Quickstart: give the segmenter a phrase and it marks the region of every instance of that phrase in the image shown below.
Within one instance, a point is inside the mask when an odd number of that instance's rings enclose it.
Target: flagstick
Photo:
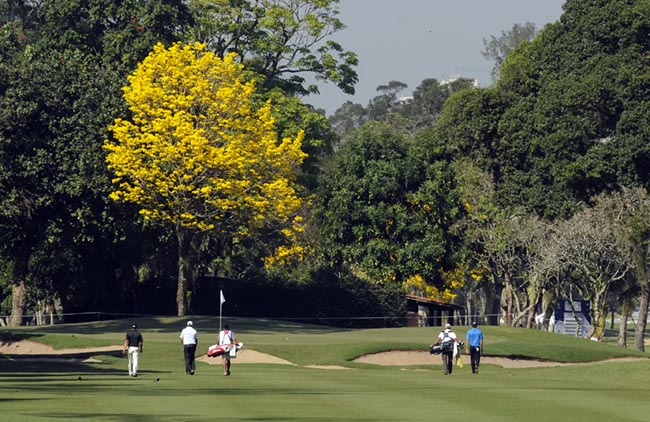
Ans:
[[[221,332],[222,328],[222,306],[225,301],[225,298],[221,289],[220,291],[220,311],[219,322],[220,320],[219,327],[219,332]]]

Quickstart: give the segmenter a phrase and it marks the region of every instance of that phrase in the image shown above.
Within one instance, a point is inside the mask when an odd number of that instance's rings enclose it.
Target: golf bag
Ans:
[[[210,346],[207,351],[207,356],[210,357],[216,357],[220,356],[226,352],[226,349],[223,347],[215,344],[215,345]]]
[[[441,345],[439,344],[433,344],[435,345],[431,345],[429,350],[430,352],[430,354],[434,354],[437,355],[441,353]]]
[[[225,353],[230,353],[231,358],[236,356],[236,350],[241,350],[244,346],[242,342],[232,345],[235,347],[221,346],[217,344],[210,346],[207,351],[207,357],[217,357],[222,355]],[[231,348],[232,350],[234,352],[231,352]]]
[[[431,345],[430,348],[430,353],[432,354],[436,354],[452,352],[453,350],[453,341],[447,341],[437,344]]]

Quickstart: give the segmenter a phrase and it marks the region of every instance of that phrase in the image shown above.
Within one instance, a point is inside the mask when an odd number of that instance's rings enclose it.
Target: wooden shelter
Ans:
[[[464,307],[459,305],[437,301],[414,295],[406,295],[407,301],[407,326],[442,326],[447,323],[454,325],[458,325],[461,317],[464,313]]]

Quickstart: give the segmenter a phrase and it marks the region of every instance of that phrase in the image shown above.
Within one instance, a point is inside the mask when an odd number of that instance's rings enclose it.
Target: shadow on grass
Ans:
[[[77,360],[84,360],[101,356],[116,358],[125,358],[121,350],[114,350],[110,351],[103,350],[105,351],[75,351],[68,353],[54,353],[32,354],[16,354],[8,353],[0,354],[0,361],[4,360],[27,361],[47,361],[48,359],[53,361],[62,360],[68,360],[72,361]]]
[[[40,333],[28,332],[21,331],[19,332],[8,330],[2,330],[0,333],[0,346],[10,345],[11,343],[23,340],[35,339],[44,335]]]
[[[124,368],[115,368],[113,364],[106,364],[102,360],[124,359],[120,351],[114,352],[90,353],[79,353],[63,355],[0,355],[0,378],[19,378],[26,382],[33,379],[37,382],[45,378],[65,376],[74,376],[75,380],[78,376],[112,375],[126,376],[127,372],[126,365],[126,360],[124,360]],[[165,371],[146,370],[140,373],[144,375],[149,374],[153,375],[170,373]],[[97,358],[97,361],[86,361],[91,358]]]
[[[113,332],[118,333],[128,332],[132,324],[137,324],[139,328],[144,331],[174,334],[178,332],[183,328],[186,321],[192,320],[197,327],[212,327],[216,330],[219,326],[219,317],[209,316],[188,316],[186,317],[143,317],[93,322],[30,327],[15,327],[0,330],[0,340],[7,340],[14,341],[41,336],[42,333],[57,334],[100,335]],[[281,320],[232,317],[225,317],[221,322],[229,324],[235,332],[263,332],[267,334],[281,333],[286,334],[312,334],[347,331],[347,329],[328,327]],[[38,330],[39,334],[33,333],[32,330]]]
[[[13,359],[4,357],[0,359],[0,376],[5,377],[14,377],[27,379],[31,377],[40,377],[74,373],[75,374],[83,373],[92,374],[116,374],[125,371],[120,371],[114,368],[104,368],[96,364],[84,363],[80,361],[72,361],[66,362],[47,360],[42,361],[25,359]]]

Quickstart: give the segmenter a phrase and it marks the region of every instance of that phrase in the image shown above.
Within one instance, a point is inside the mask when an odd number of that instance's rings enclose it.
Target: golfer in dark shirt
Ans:
[[[128,354],[128,366],[129,376],[137,377],[138,369],[139,353],[142,353],[143,345],[143,337],[137,329],[137,325],[133,324],[130,331],[126,333],[123,348],[123,354]]]

